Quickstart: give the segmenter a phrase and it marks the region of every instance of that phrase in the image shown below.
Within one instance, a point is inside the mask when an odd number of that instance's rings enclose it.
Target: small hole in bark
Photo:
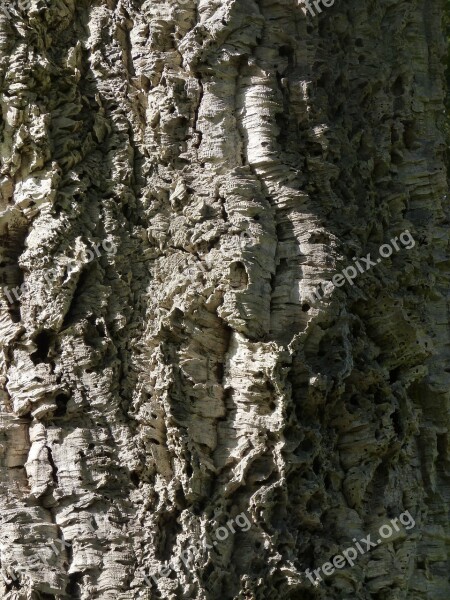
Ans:
[[[396,368],[392,370],[391,370],[389,375],[389,379],[390,383],[394,383],[398,378],[400,372],[400,368]]]
[[[81,591],[80,584],[83,578],[83,575],[80,571],[75,573],[69,574],[69,581],[66,588],[66,594],[72,598],[77,599],[81,597]]]
[[[396,97],[403,95],[405,90],[403,85],[402,78],[400,75],[395,81],[391,88],[391,89],[393,93]]]
[[[311,307],[308,303],[304,303],[302,306],[302,310],[303,312],[307,312],[309,311]]]
[[[205,509],[206,500],[203,500],[198,502],[193,506],[192,511],[194,514],[194,515],[198,516],[204,513]]]
[[[284,45],[279,47],[279,55],[282,56],[287,57],[291,57],[293,53],[293,51],[291,47]]]
[[[317,600],[318,597],[316,592],[311,592],[307,590],[302,590],[301,593],[301,600]],[[298,591],[294,591],[288,595],[286,600],[298,600],[299,596],[298,595]]]
[[[402,164],[403,160],[403,158],[397,154],[393,153],[391,155],[391,160],[394,165],[398,165]]]
[[[182,528],[178,521],[179,511],[176,510],[164,513],[159,516],[157,524],[160,534],[155,553],[156,559],[164,561],[169,559],[172,554],[172,550],[178,535],[182,530]]]
[[[248,284],[248,276],[244,265],[241,261],[237,261],[230,264],[230,284],[232,288],[239,289],[244,289]]]
[[[219,382],[221,382],[223,381],[224,373],[224,364],[222,363],[218,363],[216,366],[216,377]]]
[[[307,511],[312,512],[317,512],[320,508],[321,510],[322,504],[321,499],[319,494],[316,493],[307,501],[306,506]]]
[[[208,564],[204,571],[202,575],[202,582],[203,580],[206,584],[208,581],[210,576],[214,570],[215,567],[214,566],[212,562]]]
[[[19,309],[15,307],[11,307],[10,310],[11,320],[12,318],[13,323],[17,323],[21,321],[20,309],[19,311]]]
[[[137,488],[139,487],[140,479],[138,475],[135,471],[131,471],[130,474],[130,479],[133,484]]]
[[[299,446],[302,451],[308,452],[312,450],[314,446],[313,442],[308,438],[306,438],[301,442]]]
[[[319,458],[317,457],[316,457],[313,462],[313,471],[317,474],[320,472],[321,468],[321,462]]]
[[[67,405],[70,398],[66,395],[64,394],[60,394],[56,396],[55,401],[57,408],[54,414],[55,417],[62,417],[66,415],[67,409]]]
[[[5,587],[7,591],[10,591],[13,587],[16,589],[20,589],[21,586],[18,579],[11,579],[11,581],[10,583],[6,583],[5,581]]]
[[[411,123],[404,123],[404,127],[403,140],[406,147],[406,148],[410,150],[414,148],[414,143],[417,139],[417,136],[415,132],[414,127]]]
[[[402,427],[400,414],[398,410],[397,410],[392,414],[392,418],[394,430],[399,437],[401,437],[403,433],[403,427]]]
[[[29,356],[35,365],[40,363],[47,362],[48,354],[53,337],[52,333],[46,330],[44,330],[35,336],[34,340],[33,340],[37,347],[36,351]]]

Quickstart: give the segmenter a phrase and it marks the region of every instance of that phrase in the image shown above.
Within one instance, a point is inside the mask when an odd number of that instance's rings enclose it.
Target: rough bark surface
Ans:
[[[434,0],[342,0],[313,18],[292,0],[174,0],[141,2],[137,0],[31,0],[26,10],[11,2],[0,20],[0,85],[1,121],[0,226],[2,286],[29,288],[11,304],[3,291],[0,303],[1,378],[0,567],[26,566],[17,579],[0,578],[0,599],[81,599],[314,600],[318,599],[449,600],[449,385],[450,381],[448,207],[443,135],[444,73],[443,4]],[[302,575],[407,509],[415,517],[415,529],[400,533],[315,587]],[[305,299],[319,283],[408,228],[416,242],[414,248],[396,253],[312,307]],[[215,530],[244,511],[252,525],[209,548]],[[118,250],[89,259],[93,246],[106,240]],[[179,570],[145,581],[167,561],[178,562]],[[53,553],[48,540],[68,542],[64,552]],[[188,569],[180,558],[188,549],[195,555]]]

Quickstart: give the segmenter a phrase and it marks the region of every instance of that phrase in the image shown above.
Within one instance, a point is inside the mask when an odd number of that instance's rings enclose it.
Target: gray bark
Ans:
[[[0,226],[2,291],[0,295],[1,388],[0,549],[0,599],[83,599],[311,600],[315,599],[449,600],[449,472],[448,203],[445,165],[443,4],[435,0],[340,0],[314,17],[291,0],[168,0],[160,2],[131,0],[30,0],[27,4],[8,2],[0,20],[0,85],[1,121]],[[314,586],[303,572],[318,567],[406,510],[414,517],[415,527],[399,532]],[[415,242],[313,303],[310,294],[359,257],[378,256],[379,248],[408,229]],[[244,514],[234,532],[226,524]],[[218,527],[228,528],[227,537],[219,541]]]

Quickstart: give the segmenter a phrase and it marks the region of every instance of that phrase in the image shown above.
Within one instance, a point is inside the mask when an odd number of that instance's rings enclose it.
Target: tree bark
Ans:
[[[0,20],[1,171],[0,176],[1,306],[1,360],[0,597],[8,600],[81,599],[314,600],[318,599],[449,600],[449,427],[448,204],[445,152],[443,3],[432,0],[340,0],[314,16],[293,0],[95,0],[23,0],[4,4]],[[327,578],[321,570],[314,585],[306,575],[334,557],[408,510],[415,527],[400,530]],[[312,299],[319,285],[406,233],[415,241],[340,285],[328,286],[324,299]]]

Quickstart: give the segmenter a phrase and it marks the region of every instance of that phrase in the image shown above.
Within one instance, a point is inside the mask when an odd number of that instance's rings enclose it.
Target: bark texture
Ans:
[[[0,227],[2,285],[14,288],[26,282],[28,290],[11,304],[3,291],[0,308],[1,380],[0,560],[2,568],[26,566],[17,579],[0,579],[0,598],[7,600],[75,599],[318,600],[449,600],[449,310],[448,200],[445,163],[443,3],[433,0],[339,0],[314,18],[291,0],[151,0],[30,0],[27,11],[8,3],[9,15],[0,15],[0,86],[1,120]],[[397,534],[315,587],[302,575],[407,509],[415,517],[415,529]],[[319,283],[408,228],[416,242],[413,249],[399,251],[312,307],[306,298]],[[244,511],[252,525],[210,546],[214,531]],[[170,559],[180,569],[146,581],[142,573],[155,573]],[[118,250],[89,257],[94,246],[105,241]],[[63,552],[52,552],[48,539],[70,543]],[[181,558],[190,549],[195,556],[187,569]]]

